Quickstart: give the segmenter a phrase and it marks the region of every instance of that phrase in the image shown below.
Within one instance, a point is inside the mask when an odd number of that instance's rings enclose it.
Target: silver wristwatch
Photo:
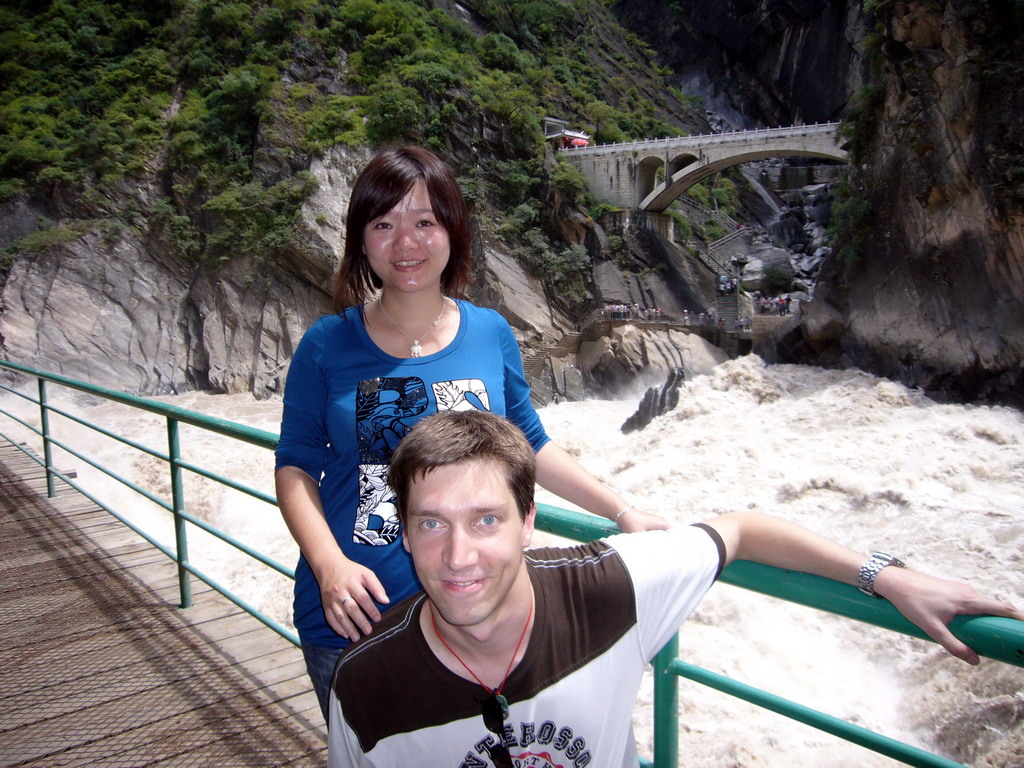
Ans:
[[[857,588],[867,596],[881,598],[874,590],[874,583],[878,575],[885,567],[890,566],[905,568],[905,563],[894,556],[881,552],[873,552],[870,557],[859,570]]]

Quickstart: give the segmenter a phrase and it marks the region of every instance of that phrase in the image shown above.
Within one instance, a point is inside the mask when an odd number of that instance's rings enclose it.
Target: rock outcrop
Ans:
[[[328,296],[324,289],[332,264],[294,261],[267,270],[240,258],[217,272],[185,263],[172,256],[150,249],[142,233],[127,231],[118,234],[90,232],[74,240],[14,261],[3,290],[4,310],[0,330],[8,358],[125,392],[159,394],[195,389],[229,392],[249,391],[263,397],[282,391],[282,372],[310,318],[330,310]],[[310,280],[310,272],[319,272],[319,279]]]
[[[729,358],[727,354],[695,333],[670,329],[661,329],[626,324],[613,327],[610,333],[595,340],[582,342],[577,355],[577,364],[581,371],[588,392],[609,396],[621,395],[627,392],[639,394],[644,388],[660,384],[672,370],[682,369],[688,377],[709,373],[713,367]]]
[[[780,279],[784,278],[787,282],[791,282],[794,275],[794,271],[791,262],[790,253],[786,250],[767,243],[757,243],[747,249],[746,256],[749,260],[743,269],[741,284],[745,291],[763,291],[773,279],[772,270],[777,271]]]
[[[862,226],[868,233],[859,250],[826,260],[802,330],[788,336],[783,345],[790,359],[862,368],[922,388],[939,399],[1000,401],[1024,406],[1024,186],[1020,182],[1024,133],[1019,71],[1024,67],[1024,44],[1013,31],[1019,23],[990,7],[969,9],[930,0],[880,5],[879,14],[884,65],[879,76],[880,106],[876,132],[866,144],[850,185],[871,206]]]
[[[736,112],[767,125],[822,122],[840,118],[846,110],[850,96],[864,82],[864,65],[861,42],[866,27],[860,2],[807,3],[794,0],[767,0],[755,3],[738,0],[716,2],[621,0],[614,6],[623,23],[646,40],[679,75],[687,92],[706,95],[709,86],[734,106]]]
[[[621,425],[621,431],[626,434],[643,429],[655,418],[662,415],[675,408],[679,401],[679,390],[686,377],[682,370],[677,369],[670,372],[666,380],[661,386],[648,388],[641,400],[637,410]]]
[[[592,291],[596,306],[603,307],[614,304],[636,304],[642,307],[659,307],[665,314],[680,317],[684,311],[701,313],[714,303],[716,276],[699,262],[658,231],[658,226],[669,227],[669,222],[657,220],[669,218],[658,214],[619,211],[607,215],[602,221],[604,228],[622,239],[622,251],[616,254],[610,253],[601,227],[594,229],[603,245],[593,249]]]

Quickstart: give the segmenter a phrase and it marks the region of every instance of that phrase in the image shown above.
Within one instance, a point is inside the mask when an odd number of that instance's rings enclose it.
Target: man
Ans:
[[[986,613],[1024,619],[1012,605],[980,596],[972,588],[907,570],[896,559],[876,554],[868,558],[785,521],[757,514],[726,515],[698,525],[667,531],[624,535],[573,547],[526,551],[534,528],[534,453],[518,429],[499,417],[480,411],[446,412],[423,420],[402,442],[392,459],[390,482],[397,495],[405,542],[425,591],[391,609],[372,635],[355,645],[338,661],[332,686],[329,761],[330,766],[433,766],[510,768],[513,764],[536,766],[637,766],[638,760],[630,718],[645,665],[693,611],[724,566],[738,558],[824,575],[885,597],[956,657],[977,664],[977,655],[951,635],[945,625],[954,615]]]

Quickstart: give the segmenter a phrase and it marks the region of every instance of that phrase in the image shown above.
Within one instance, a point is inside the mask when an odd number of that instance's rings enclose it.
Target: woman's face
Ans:
[[[450,244],[448,233],[435,216],[429,194],[423,180],[417,180],[409,192],[393,209],[367,225],[363,234],[363,245],[370,267],[382,282],[385,291],[416,292],[426,289],[440,290],[441,276],[449,260]]]

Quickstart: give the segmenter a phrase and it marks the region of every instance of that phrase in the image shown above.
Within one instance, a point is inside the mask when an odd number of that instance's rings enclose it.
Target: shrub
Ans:
[[[218,264],[239,253],[251,255],[263,259],[281,252],[292,244],[292,234],[299,208],[308,195],[316,189],[317,183],[310,175],[306,174],[268,187],[255,182],[229,186],[226,190],[207,201],[203,209],[215,215],[218,225],[207,241],[206,262]]]
[[[563,301],[570,306],[581,303],[586,300],[586,286],[590,271],[591,261],[585,247],[575,244],[560,250],[555,250],[540,230],[535,228],[524,233],[523,246],[515,250],[521,261],[529,265],[532,271],[543,280],[550,296],[554,299]]]
[[[440,100],[449,92],[462,86],[463,78],[446,65],[435,62],[421,62],[404,68],[401,73],[401,79],[405,84],[414,88],[421,94],[436,101]]]
[[[555,191],[560,194],[564,203],[572,207],[585,208],[590,200],[589,188],[584,177],[574,166],[563,160],[558,160],[551,173],[550,184]]]
[[[738,206],[739,200],[737,189],[735,183],[727,178],[720,178],[716,180],[712,189],[712,198],[719,209],[730,215],[734,214]]]
[[[681,243],[686,243],[693,237],[693,224],[688,218],[678,211],[669,211],[669,215],[673,218],[675,225],[675,241]]]
[[[726,234],[725,230],[716,220],[709,219],[704,222],[704,230],[710,240],[713,241],[723,238]]]
[[[836,187],[829,223],[829,230],[841,261],[849,267],[856,263],[865,253],[868,241],[875,225],[875,211],[869,201],[857,195],[850,187],[848,177],[844,177]]]
[[[537,161],[512,161],[499,161],[494,164],[494,171],[495,187],[498,194],[497,201],[501,206],[510,207],[528,201],[536,202],[536,194],[541,184],[542,169]]]
[[[362,120],[362,106],[365,101],[362,97],[351,97],[334,95],[301,111],[298,118],[304,125],[303,143],[306,148],[319,151],[336,144],[357,145],[365,136]]]
[[[588,214],[590,218],[596,221],[600,219],[607,212],[621,210],[621,207],[605,201],[596,201],[591,204],[588,209]]]
[[[514,208],[511,212],[505,215],[497,228],[498,233],[508,242],[522,239],[526,233],[536,226],[539,218],[539,213],[536,203],[522,203]]]
[[[155,205],[150,217],[150,225],[156,230],[162,230],[166,241],[170,244],[172,251],[180,258],[186,261],[198,261],[202,252],[203,244],[199,234],[193,225],[191,219],[177,210],[171,199],[166,198]]]
[[[490,68],[512,71],[519,71],[522,67],[519,49],[513,40],[503,33],[489,33],[480,38],[477,47],[477,54],[482,64]]]
[[[365,126],[367,138],[374,142],[385,142],[398,138],[416,135],[424,122],[425,112],[422,99],[417,91],[407,86],[402,86],[392,81],[382,81],[373,86],[369,91]]]
[[[554,253],[554,257],[546,264],[545,277],[553,289],[555,296],[563,298],[573,304],[582,303],[586,298],[586,286],[591,266],[591,260],[584,246],[580,244],[573,244]]]
[[[80,238],[85,233],[91,229],[93,222],[85,221],[73,221],[66,223],[58,224],[38,230],[23,237],[16,243],[16,249],[28,252],[38,252],[69,243]]]
[[[686,194],[694,199],[702,205],[706,207],[710,204],[710,192],[705,183],[701,182],[692,186],[687,190]]]
[[[446,149],[449,138],[459,114],[459,110],[454,102],[447,102],[439,109],[429,109],[426,126],[423,130],[423,142],[429,148],[441,153]]]
[[[792,285],[792,276],[791,272],[781,265],[772,264],[765,267],[763,274],[763,278],[762,285],[765,292],[771,295],[777,295],[783,292],[789,291]]]
[[[841,125],[840,134],[848,140],[847,146],[852,163],[858,163],[866,157],[873,145],[878,123],[884,106],[884,89],[877,85],[869,84],[860,88],[854,95],[852,107]]]

